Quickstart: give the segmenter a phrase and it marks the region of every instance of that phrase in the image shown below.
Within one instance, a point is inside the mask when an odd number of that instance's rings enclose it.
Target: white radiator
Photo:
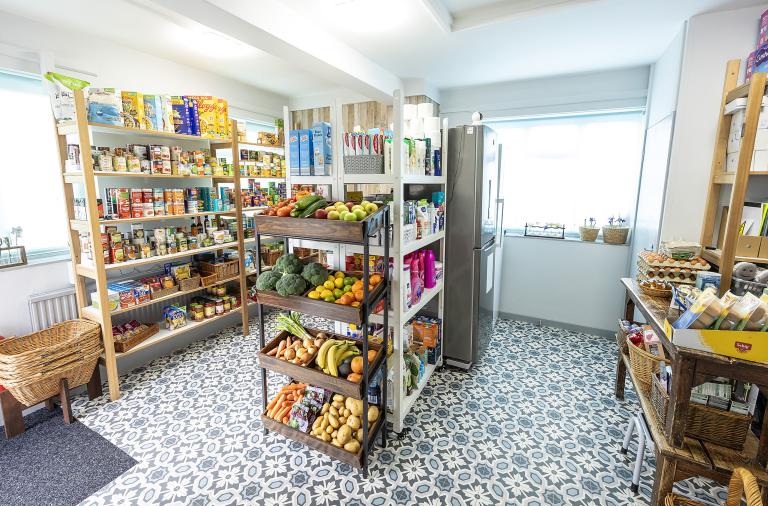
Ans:
[[[28,301],[30,316],[30,320],[32,327],[32,333],[49,327],[54,324],[69,320],[78,318],[78,311],[74,287],[70,287],[54,291],[43,293],[30,295]]]

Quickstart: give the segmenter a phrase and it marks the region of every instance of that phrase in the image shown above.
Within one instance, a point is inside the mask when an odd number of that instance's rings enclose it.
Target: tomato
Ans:
[[[278,209],[276,213],[277,216],[284,217],[289,216],[291,209],[288,207],[283,207],[279,209]]]

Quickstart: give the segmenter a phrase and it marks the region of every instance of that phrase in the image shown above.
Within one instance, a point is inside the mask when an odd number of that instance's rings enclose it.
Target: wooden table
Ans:
[[[634,321],[635,308],[639,311],[658,336],[672,365],[672,386],[667,417],[665,421],[659,420],[649,399],[631,373],[629,358],[620,347],[616,373],[615,396],[623,400],[625,381],[628,369],[655,444],[657,461],[651,505],[662,505],[667,494],[671,492],[674,482],[696,476],[704,476],[726,484],[730,478],[733,468],[738,466],[747,467],[755,474],[763,490],[763,501],[768,505],[768,473],[765,468],[768,461],[768,407],[764,416],[760,441],[750,432],[744,450],[740,452],[705,441],[685,437],[685,429],[691,389],[713,377],[720,376],[756,384],[764,392],[768,391],[768,365],[739,360],[698,350],[675,346],[667,337],[663,324],[669,313],[670,300],[645,295],[633,279],[624,278],[620,281],[626,290],[625,310],[624,319]]]

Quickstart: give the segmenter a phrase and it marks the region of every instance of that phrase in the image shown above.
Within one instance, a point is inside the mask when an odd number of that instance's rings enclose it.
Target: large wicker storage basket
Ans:
[[[685,428],[685,434],[690,437],[700,439],[740,451],[743,449],[752,419],[751,415],[746,415],[723,410],[691,402],[689,406]],[[665,422],[669,404],[669,396],[658,378],[654,375],[650,397],[659,420]]]
[[[100,325],[86,320],[79,319],[64,322],[38,332],[0,341],[0,382],[20,402],[28,406],[36,404],[59,393],[61,379],[66,378],[71,389],[88,382],[96,366],[99,357],[103,349]]]
[[[746,500],[746,506],[763,506],[758,483],[753,474],[747,470],[739,467],[734,469],[729,485],[725,506],[741,506],[743,496]],[[665,506],[704,506],[703,503],[673,493],[668,495],[665,499]]]
[[[240,260],[238,259],[227,261],[220,261],[216,263],[206,262],[199,262],[198,267],[202,276],[206,276],[216,274],[217,276],[217,281],[223,281],[238,275],[239,273],[239,266]]]
[[[629,352],[630,364],[633,376],[640,384],[644,391],[645,396],[650,393],[652,379],[659,370],[659,364],[668,362],[663,358],[652,354],[642,349],[630,342],[627,337],[627,347]]]

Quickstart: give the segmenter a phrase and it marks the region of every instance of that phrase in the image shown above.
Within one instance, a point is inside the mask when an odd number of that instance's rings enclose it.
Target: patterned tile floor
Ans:
[[[273,433],[264,436],[259,419],[260,377],[255,357],[258,347],[257,329],[252,321],[250,337],[242,337],[234,327],[125,375],[122,381],[124,396],[118,401],[76,399],[75,411],[80,420],[135,458],[140,463],[82,503],[97,505],[157,504],[376,505],[622,505],[648,504],[654,459],[647,456],[638,497],[628,490],[635,445],[625,457],[618,452],[630,411],[636,409],[636,399],[628,383],[626,402],[617,402],[612,393],[615,343],[605,338],[505,320],[496,326],[492,348],[471,372],[446,369],[435,374],[407,419],[409,430],[400,441],[392,439],[386,449],[377,448],[370,464],[371,477],[365,481],[356,470]],[[725,490],[702,482],[686,482],[680,491],[723,504]],[[270,375],[269,385],[275,389],[285,378]]]

